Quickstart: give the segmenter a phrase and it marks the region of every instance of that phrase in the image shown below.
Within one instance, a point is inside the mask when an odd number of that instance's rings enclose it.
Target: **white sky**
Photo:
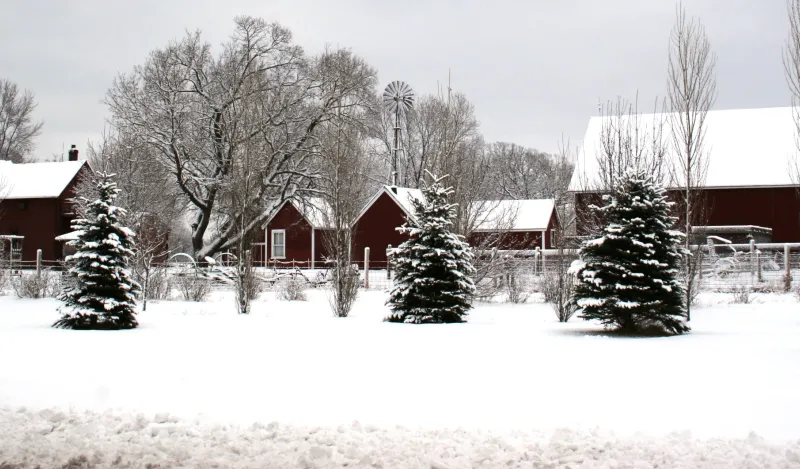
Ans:
[[[670,0],[549,0],[485,1],[273,0],[138,0],[125,2],[102,0],[2,0],[0,19],[0,75],[36,92],[39,105],[36,117],[46,122],[35,152],[38,158],[49,158],[74,142],[81,150],[102,132],[107,111],[100,102],[115,75],[143,62],[149,52],[184,34],[185,29],[203,29],[206,39],[215,46],[228,38],[234,15],[248,14],[279,22],[293,31],[295,40],[310,53],[318,52],[327,44],[350,48],[378,69],[382,85],[396,79],[408,82],[418,93],[436,93],[438,83],[446,85],[449,68],[452,74],[452,89],[465,93],[474,104],[486,141],[503,140],[554,152],[563,134],[573,145],[581,143],[589,117],[597,114],[598,99],[634,98],[638,91],[640,108],[649,112],[657,95],[664,96],[669,32],[674,20],[675,3]],[[784,0],[685,0],[688,13],[702,18],[717,56],[718,109],[784,106],[790,103],[780,55],[788,29]]]

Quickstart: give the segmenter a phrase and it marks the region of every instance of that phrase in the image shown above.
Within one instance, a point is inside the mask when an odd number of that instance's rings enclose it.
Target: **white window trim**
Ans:
[[[286,259],[286,229],[273,229],[270,233],[270,259]],[[275,233],[283,233],[283,242],[284,256],[275,256]]]

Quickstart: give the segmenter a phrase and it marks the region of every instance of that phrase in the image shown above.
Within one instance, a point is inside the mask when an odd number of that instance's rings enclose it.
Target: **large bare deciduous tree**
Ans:
[[[37,106],[34,93],[28,90],[22,90],[14,83],[9,80],[0,78],[0,160],[8,160],[17,163],[26,162],[35,147],[35,140],[41,132],[43,122],[34,120],[33,114]]]
[[[317,176],[315,131],[320,124],[329,119],[340,105],[351,105],[347,97],[375,94],[373,83],[374,71],[348,51],[326,52],[317,57],[307,57],[301,48],[293,43],[290,31],[277,24],[251,17],[236,17],[233,35],[216,56],[198,31],[153,52],[144,64],[117,78],[108,92],[106,100],[110,108],[114,125],[131,133],[152,149],[160,166],[171,175],[172,183],[186,200],[193,217],[191,239],[193,252],[199,260],[236,245],[239,238],[255,230],[286,200],[313,186]],[[240,206],[260,213],[241,227],[241,219],[245,215],[229,204],[234,199],[227,194],[235,175],[234,167],[248,151],[251,159],[249,163],[254,175],[247,203]]]
[[[796,150],[800,153],[800,0],[786,0],[787,15],[789,22],[789,33],[783,53],[783,61],[786,79],[792,96],[793,116],[795,127],[795,142]],[[800,185],[800,162],[796,153],[789,161],[789,172],[795,184]]]
[[[708,149],[705,143],[706,126],[705,122],[708,111],[712,108],[716,98],[715,56],[711,50],[709,39],[702,24],[696,19],[688,19],[683,4],[677,6],[676,23],[671,33],[668,72],[668,100],[671,132],[675,156],[672,167],[672,185],[680,189],[681,196],[678,205],[681,211],[679,219],[685,231],[685,247],[687,251],[691,248],[692,227],[703,223],[706,216],[702,195],[708,168]],[[690,319],[690,307],[697,290],[695,283],[702,258],[699,246],[686,256],[685,268],[687,315]]]

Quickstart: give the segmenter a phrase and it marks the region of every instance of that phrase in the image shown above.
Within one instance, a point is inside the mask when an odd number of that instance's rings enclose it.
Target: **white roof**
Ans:
[[[734,187],[772,187],[793,185],[788,167],[792,157],[798,152],[795,146],[795,124],[793,118],[793,108],[789,107],[724,110],[709,111],[705,120],[704,150],[708,156],[708,166],[705,187],[715,188]],[[570,192],[591,189],[598,175],[598,157],[601,153],[601,132],[605,121],[618,118],[605,116],[590,119],[583,143],[569,188]],[[667,146],[671,158],[675,157],[674,146],[669,113],[638,115],[640,135],[644,142],[658,119],[663,119],[663,141]],[[624,115],[623,122],[631,117]]]
[[[476,231],[493,231],[499,229],[517,231],[539,231],[547,229],[555,207],[555,199],[529,199],[525,200],[511,200],[479,201],[475,202],[477,216],[476,223]]]
[[[86,161],[76,161],[18,164],[7,161],[0,161],[0,198],[15,199],[58,198],[73,180]]]

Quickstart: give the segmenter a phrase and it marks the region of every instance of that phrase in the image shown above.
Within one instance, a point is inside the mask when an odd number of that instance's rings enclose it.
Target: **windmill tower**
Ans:
[[[392,170],[392,185],[397,185],[397,180],[398,170],[397,166],[398,162],[398,153],[400,149],[400,121],[401,115],[405,115],[413,106],[415,96],[414,92],[409,85],[401,81],[392,81],[385,89],[383,95],[383,102],[389,112],[393,112],[395,118],[394,129],[394,143],[392,151],[392,160],[391,164]]]

